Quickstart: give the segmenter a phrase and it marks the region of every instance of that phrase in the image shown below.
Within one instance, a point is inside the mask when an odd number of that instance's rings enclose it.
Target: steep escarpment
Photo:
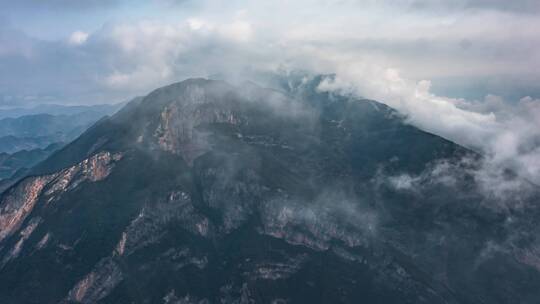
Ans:
[[[121,154],[112,155],[104,151],[86,159],[80,163],[53,174],[33,177],[28,177],[4,193],[2,197],[0,213],[0,241],[10,236],[15,232],[20,230],[20,239],[4,258],[4,261],[8,261],[19,253],[23,244],[41,221],[40,216],[34,217],[31,216],[38,202],[46,205],[55,200],[59,199],[63,193],[77,187],[81,183],[85,181],[95,182],[103,179],[109,174],[114,162],[122,158]],[[25,221],[29,216],[31,220]],[[26,223],[26,228],[21,227]]]
[[[406,124],[398,113],[380,103],[316,91],[320,77],[304,81],[286,92],[264,89],[250,83],[238,88],[219,81],[193,79],[161,88],[132,103],[112,117],[100,121],[72,143],[32,170],[32,174],[3,193],[0,204],[0,302],[5,303],[426,303],[511,303],[510,298],[529,303],[540,294],[528,286],[540,282],[537,240],[530,233],[539,210],[533,206],[512,210],[512,220],[501,210],[489,207],[486,195],[478,191],[474,161],[479,156],[455,144]],[[423,177],[443,163],[454,168],[452,177],[427,180]],[[534,190],[527,199],[538,197]],[[464,157],[473,161],[462,163]]]

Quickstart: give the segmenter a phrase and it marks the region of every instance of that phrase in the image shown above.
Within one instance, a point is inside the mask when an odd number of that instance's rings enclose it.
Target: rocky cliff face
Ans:
[[[0,202],[0,299],[2,303],[443,303],[534,303],[540,295],[534,285],[540,283],[538,242],[535,237],[538,208],[533,203],[506,211],[490,207],[488,197],[477,189],[473,165],[460,162],[461,158],[478,159],[473,153],[450,142],[406,125],[395,111],[376,102],[317,92],[317,77],[283,93],[248,84],[239,89],[222,82],[194,79],[156,90],[143,99],[130,104],[112,118],[100,122],[39,166],[27,177],[3,193]],[[533,186],[526,200],[534,202],[539,193]],[[454,169],[441,174],[441,162]]]
[[[40,208],[46,207],[52,201],[60,199],[63,193],[75,188],[81,183],[85,181],[95,182],[103,179],[109,174],[114,162],[120,160],[122,156],[121,154],[112,155],[106,151],[95,155],[75,165],[53,174],[31,177],[27,178],[4,193],[0,205],[0,242],[6,238],[19,231],[18,241],[14,245],[3,258],[2,266],[12,259],[17,257],[21,251],[25,241],[29,238],[34,230],[41,223],[41,218],[38,216],[27,219],[33,212],[37,202],[41,200],[44,206],[37,206]],[[37,245],[38,249],[43,248],[46,244],[50,235],[47,234]]]

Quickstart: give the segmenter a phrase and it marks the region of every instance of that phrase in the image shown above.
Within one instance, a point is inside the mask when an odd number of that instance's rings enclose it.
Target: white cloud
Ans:
[[[353,62],[334,62],[336,67],[337,77],[323,82],[319,88],[321,90],[335,90],[375,99],[387,104],[406,115],[408,122],[420,128],[481,152],[486,156],[489,168],[508,168],[516,171],[526,178],[540,185],[540,101],[527,97],[514,105],[495,96],[487,96],[484,101],[470,101],[439,96],[430,92],[430,82],[425,80],[416,82],[402,78],[395,70],[372,67],[367,74],[365,67],[357,67]]]
[[[187,23],[190,29],[195,30],[195,31],[198,30],[202,29],[206,27],[210,27],[210,25],[205,21],[201,19],[197,18],[189,18],[188,20],[187,18]]]
[[[247,42],[251,38],[253,34],[253,30],[251,24],[245,21],[237,20],[229,24],[224,24],[220,30],[220,32],[224,37],[241,42]]]
[[[55,91],[66,99],[99,102],[118,100],[145,93],[159,86],[186,78],[220,73],[235,74],[247,69],[274,70],[281,66],[303,69],[318,73],[338,73],[336,78],[321,85],[321,90],[339,90],[381,101],[406,114],[411,124],[487,154],[496,165],[512,167],[535,182],[540,182],[540,101],[529,97],[513,103],[493,94],[480,101],[446,97],[433,92],[432,84],[440,84],[445,77],[457,77],[465,79],[482,79],[496,76],[503,80],[537,84],[540,79],[538,53],[540,20],[534,15],[516,15],[515,10],[477,9],[434,13],[428,10],[405,10],[400,6],[380,5],[373,1],[344,1],[322,0],[311,2],[301,0],[249,3],[237,0],[229,6],[210,1],[190,18],[168,21],[142,20],[107,24],[93,33],[75,31],[68,40],[72,47],[66,47],[65,43],[44,42],[17,35],[5,28],[0,30],[0,40],[10,44],[0,43],[0,60],[10,72],[0,74],[1,84],[14,92],[0,92],[5,95],[39,94],[40,89],[47,93]],[[462,7],[474,7],[466,0]],[[23,57],[14,61],[13,56]]]
[[[70,36],[68,40],[69,44],[74,45],[80,45],[84,44],[87,40],[89,36],[89,34],[85,32],[79,31],[74,31]]]
[[[93,74],[91,85],[106,83],[98,79],[104,72],[130,74],[138,68],[125,68],[127,59],[121,58],[122,66],[111,62],[101,63],[99,57],[117,57],[142,52],[161,53],[152,49],[151,44],[158,43],[160,51],[165,47],[161,41],[172,42],[176,35],[195,36],[193,45],[181,40],[181,47],[209,54],[229,51],[228,57],[235,57],[235,63],[254,66],[287,64],[300,66],[314,64],[303,53],[326,53],[330,57],[339,55],[351,62],[371,62],[383,68],[396,68],[402,77],[413,80],[432,79],[435,88],[460,88],[459,85],[487,81],[486,90],[495,89],[497,94],[508,91],[520,91],[521,86],[534,89],[540,79],[538,53],[540,20],[533,14],[517,14],[514,6],[502,3],[478,4],[465,0],[449,6],[442,1],[357,1],[313,0],[252,2],[241,0],[224,3],[220,1],[166,1],[182,4],[182,12],[177,14],[179,6],[157,5],[144,22],[136,13],[126,17],[119,11],[111,11],[111,20],[123,20],[121,24],[113,21],[106,23],[103,29],[91,32],[93,42],[88,39],[90,33],[76,32],[68,39],[73,45],[84,46],[85,50],[71,50],[84,52],[84,56],[72,56],[81,63],[81,73]],[[176,53],[167,50],[167,63],[175,77],[158,77],[164,82],[173,78],[178,80],[182,74],[176,66],[189,60],[182,51],[175,60],[169,57]],[[40,84],[43,77],[34,73],[21,76],[21,87],[28,88],[33,83]],[[157,62],[154,57],[135,56],[131,64],[138,66]],[[117,47],[100,48],[105,40],[117,39]],[[84,89],[85,92],[102,90],[94,87]],[[34,50],[45,53],[50,47]],[[503,86],[497,84],[497,79],[504,80]],[[259,62],[247,62],[256,57]],[[58,66],[50,58],[51,66]],[[133,10],[141,9],[134,3]],[[126,95],[139,92],[125,91]],[[193,66],[202,64],[193,60]],[[48,66],[39,66],[44,72]],[[22,92],[9,92],[14,96]],[[12,39],[10,45],[18,45]],[[59,49],[56,54],[66,53]],[[186,70],[186,66],[182,64],[181,70]],[[107,29],[116,33],[106,33]],[[92,64],[97,60],[100,64]]]

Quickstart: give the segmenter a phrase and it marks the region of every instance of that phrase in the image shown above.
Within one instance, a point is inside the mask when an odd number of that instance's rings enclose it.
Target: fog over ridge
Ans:
[[[535,93],[540,75],[537,71],[539,38],[538,4],[534,1],[430,1],[426,0],[396,1],[337,1],[333,0],[256,2],[239,0],[224,4],[220,1],[156,1],[149,4],[95,1],[80,6],[66,1],[46,1],[35,7],[35,1],[1,2],[4,14],[0,16],[0,63],[4,69],[0,73],[0,102],[2,106],[59,102],[99,103],[126,100],[129,96],[141,95],[157,87],[187,78],[220,74],[232,83],[247,79],[265,83],[259,76],[270,73],[285,74],[289,71],[304,70],[312,74],[337,74],[318,88],[384,102],[406,115],[411,124],[487,155],[492,167],[505,166],[513,169],[535,183],[540,183],[540,101]],[[23,13],[51,15],[50,9],[57,8],[68,17],[83,15],[90,6],[108,16],[106,22],[90,18],[79,24],[66,20],[66,28],[73,28],[66,34],[64,28],[42,37],[35,33],[27,33],[30,26],[40,25],[40,20],[28,20],[26,25],[18,17]],[[468,83],[478,86],[474,95],[484,98],[457,98]],[[451,97],[435,92],[441,85],[454,92]],[[57,29],[63,22],[59,20],[48,26]]]

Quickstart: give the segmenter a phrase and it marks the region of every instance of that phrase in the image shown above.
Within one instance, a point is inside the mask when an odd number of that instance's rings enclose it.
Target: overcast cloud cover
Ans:
[[[384,102],[407,115],[411,124],[487,154],[491,161],[488,167],[511,166],[533,181],[540,183],[540,55],[540,1],[530,0],[458,0],[454,1],[432,0],[303,0],[289,1],[147,0],[124,1],[26,0],[14,1],[0,0],[0,107],[51,103],[101,103],[122,101],[160,86],[189,77],[206,76],[218,73],[239,76],[246,71],[284,71],[298,69],[319,73],[336,73],[337,77],[322,84],[319,89],[350,93]]]

